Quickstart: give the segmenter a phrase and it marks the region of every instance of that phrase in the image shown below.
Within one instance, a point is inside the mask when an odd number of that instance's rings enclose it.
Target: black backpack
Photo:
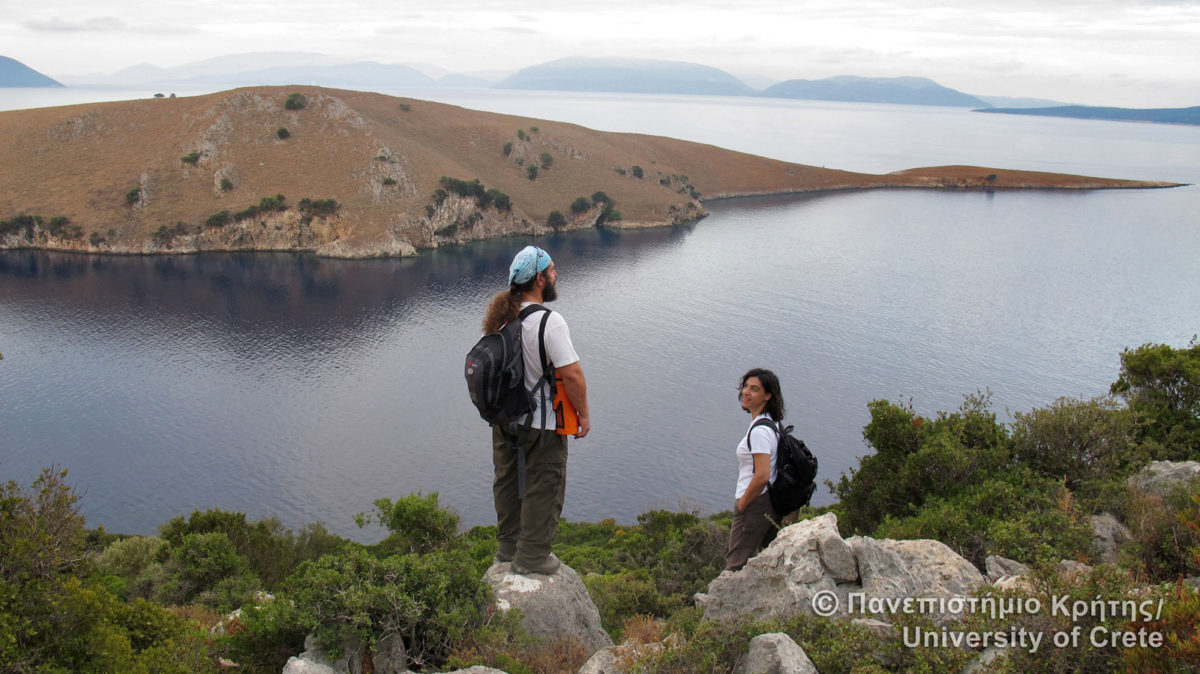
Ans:
[[[770,426],[776,430],[779,438],[777,447],[776,466],[776,478],[768,486],[768,492],[772,508],[778,517],[782,517],[808,504],[815,489],[815,478],[818,467],[818,461],[802,440],[792,435],[793,426],[782,427],[770,419],[760,419],[751,426],[751,431],[758,426]],[[749,430],[747,436],[747,446],[749,446]]]
[[[534,393],[527,390],[524,384],[525,368],[522,347],[522,321],[535,311],[544,311],[539,328],[539,347],[544,375],[535,391],[539,391],[546,381],[553,382],[553,369],[546,366],[544,334],[550,311],[538,304],[533,304],[522,309],[517,319],[506,323],[498,332],[485,334],[466,355],[464,372],[470,397],[483,419],[489,423],[502,425],[517,422],[523,417],[530,417],[534,408]]]

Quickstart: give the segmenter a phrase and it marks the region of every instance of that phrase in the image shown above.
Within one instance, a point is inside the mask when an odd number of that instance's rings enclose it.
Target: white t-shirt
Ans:
[[[750,446],[747,446],[747,438],[745,433],[737,446],[736,453],[738,458],[739,472],[737,485],[734,497],[735,500],[742,498],[754,475],[753,454],[770,454],[770,468],[769,481],[773,481],[776,476],[776,449],[778,442],[778,434],[772,426],[764,425],[754,428],[752,424],[760,419],[770,419],[769,415],[764,413],[754,418],[751,423],[753,430],[749,431]],[[766,492],[766,485],[762,491]]]
[[[564,318],[557,312],[551,311],[548,318],[544,335],[547,361],[554,367],[559,368],[577,362],[579,358],[573,347],[568,328]],[[525,359],[525,383],[527,390],[533,391],[543,373],[539,345],[539,329],[544,312],[536,311],[525,318],[522,324],[522,347]],[[555,413],[549,405],[549,385],[543,387],[542,396],[535,396],[535,406],[531,428],[554,429],[556,425]],[[542,424],[541,405],[546,405],[546,423]],[[523,301],[521,309],[533,303]]]

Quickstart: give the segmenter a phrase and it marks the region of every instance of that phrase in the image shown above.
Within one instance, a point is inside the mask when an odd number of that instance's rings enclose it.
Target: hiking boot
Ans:
[[[560,560],[552,553],[543,560],[534,564],[528,565],[524,565],[514,561],[511,568],[514,573],[525,575],[533,574],[552,575],[558,570],[561,564]]]
[[[500,563],[508,563],[513,561],[515,557],[515,543],[506,544],[501,542],[498,552],[494,555],[494,561]]]

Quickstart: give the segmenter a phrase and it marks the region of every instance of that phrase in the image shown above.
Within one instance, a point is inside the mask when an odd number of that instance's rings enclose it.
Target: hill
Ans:
[[[63,87],[64,85],[44,75],[16,60],[5,56],[0,56],[0,87]]]
[[[988,103],[976,97],[942,86],[931,80],[917,77],[871,78],[852,76],[838,76],[819,80],[793,79],[773,85],[762,92],[761,96],[813,100],[969,107],[989,107]]]
[[[581,58],[566,58],[522,69],[497,84],[497,88],[578,91],[604,91],[608,92],[716,95],[752,95],[755,91],[729,73],[711,67],[688,62],[652,60]]]
[[[894,187],[953,188],[1065,188],[1154,187],[1166,184],[967,167],[917,169],[879,176],[787,163],[701,144],[637,134],[600,132],[570,124],[474,111],[448,105],[363,92],[304,87],[256,87],[194,97],[149,99],[0,112],[0,248],[39,247],[117,253],[193,252],[200,250],[310,250],[333,256],[412,255],[419,249],[489,237],[595,226],[658,226],[703,218],[702,199],[740,195]]]
[[[1138,109],[1114,107],[1069,106],[1026,108],[991,108],[974,111],[1004,114],[1016,114],[1116,121],[1129,121],[1177,124],[1200,125],[1200,106],[1182,108]]]

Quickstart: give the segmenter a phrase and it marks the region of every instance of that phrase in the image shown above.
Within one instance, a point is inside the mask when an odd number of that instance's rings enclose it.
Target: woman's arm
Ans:
[[[763,488],[768,484],[770,476],[770,455],[757,453],[752,455],[754,464],[754,473],[751,480],[744,493],[737,503],[737,512],[743,512],[761,493]]]

